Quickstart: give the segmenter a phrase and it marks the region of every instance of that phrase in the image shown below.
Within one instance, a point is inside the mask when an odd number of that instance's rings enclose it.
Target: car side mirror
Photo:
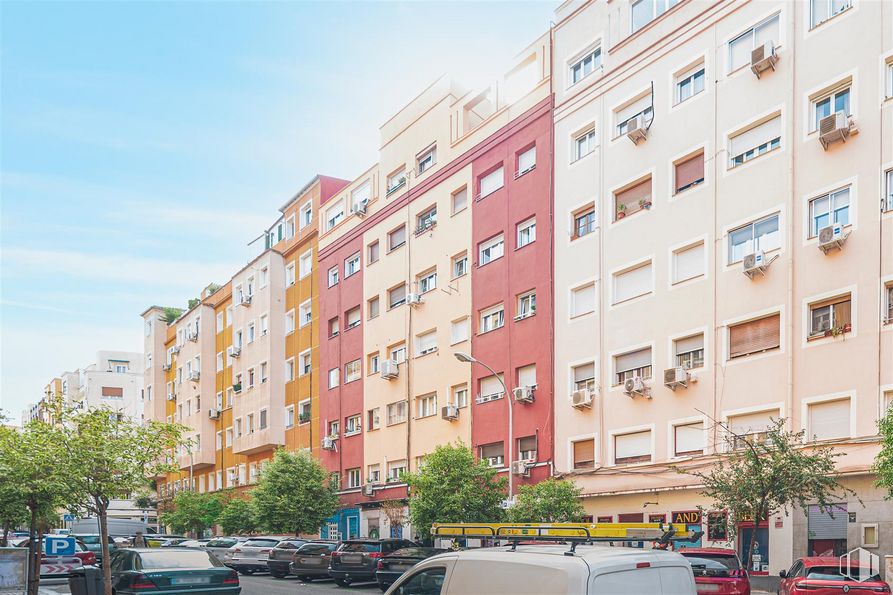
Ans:
[[[779,571],[779,578],[783,579],[786,578],[787,574],[786,570],[783,570],[783,569]]]

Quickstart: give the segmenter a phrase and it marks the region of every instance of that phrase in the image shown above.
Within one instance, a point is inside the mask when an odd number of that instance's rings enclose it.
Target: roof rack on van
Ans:
[[[512,550],[516,548],[518,541],[568,542],[572,548],[565,555],[574,555],[576,545],[599,542],[630,542],[653,541],[659,546],[665,547],[672,542],[697,541],[703,533],[699,531],[689,531],[684,523],[659,523],[532,523],[522,524],[500,523],[487,524],[459,523],[452,524],[436,523],[432,524],[432,537],[451,538],[486,538],[503,539],[511,542]]]

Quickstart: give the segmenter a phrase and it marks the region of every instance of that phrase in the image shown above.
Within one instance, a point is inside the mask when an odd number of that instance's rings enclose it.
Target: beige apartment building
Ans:
[[[725,518],[699,495],[695,481],[670,467],[699,467],[727,448],[726,433],[759,434],[774,417],[843,452],[838,469],[863,500],[843,502],[833,520],[814,509],[738,525],[739,544],[757,531],[756,573],[777,574],[799,556],[864,546],[879,554],[893,550],[893,513],[867,471],[877,450],[876,421],[893,396],[893,3],[863,0],[831,1],[573,0],[557,8],[553,52],[555,163],[555,384],[556,470],[583,488],[586,511],[601,522],[670,520],[690,522],[706,531],[704,544],[730,544]]]

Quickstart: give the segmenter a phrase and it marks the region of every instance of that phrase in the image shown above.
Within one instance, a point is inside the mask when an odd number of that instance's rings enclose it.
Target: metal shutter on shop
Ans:
[[[847,503],[832,505],[831,510],[821,511],[818,505],[810,505],[808,508],[808,534],[810,539],[847,539],[847,528],[848,518]]]
[[[729,327],[729,357],[734,358],[780,347],[780,314],[775,314],[766,317],[734,325]]]

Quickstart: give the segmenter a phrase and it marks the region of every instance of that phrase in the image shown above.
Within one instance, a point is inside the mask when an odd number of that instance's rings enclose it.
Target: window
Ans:
[[[231,447],[233,443],[234,434],[233,427],[228,427],[225,432],[225,441],[226,447]]]
[[[307,277],[312,271],[312,249],[302,254],[299,258],[299,275],[301,279]]]
[[[388,175],[386,182],[387,183],[386,192],[388,196],[406,184],[406,179],[405,168],[401,167],[401,168]]]
[[[682,367],[686,369],[690,369],[703,367],[704,363],[704,334],[699,334],[688,337],[673,340],[674,356],[674,365]]]
[[[652,204],[652,180],[650,175],[645,179],[640,181],[622,190],[614,192],[615,221],[622,219],[627,216],[644,209],[649,209]]]
[[[733,39],[729,43],[729,73],[750,64],[752,50],[768,42],[772,42],[776,47],[779,45],[780,35],[779,15],[776,14],[754,26]]]
[[[613,278],[613,304],[617,304],[652,292],[652,263],[649,261],[626,270],[614,273]]]
[[[378,352],[367,355],[367,374],[374,374],[379,372],[380,361],[380,357]]]
[[[534,169],[536,165],[536,146],[532,146],[520,152],[517,156],[517,163],[516,178]]]
[[[626,134],[632,129],[635,120],[642,115],[642,121],[647,127],[653,119],[653,102],[650,90],[647,94],[642,95],[615,111],[614,116],[616,124],[616,138]]]
[[[218,431],[217,433],[216,431],[215,442],[215,446],[216,450],[221,450],[223,447],[223,433],[222,431]]]
[[[469,336],[469,318],[466,317],[452,322],[451,325],[451,344],[456,344],[468,340]]]
[[[299,324],[301,328],[305,327],[312,322],[313,315],[312,310],[312,304],[311,300],[307,300],[299,306]]]
[[[810,338],[814,338],[826,336],[835,336],[850,332],[852,323],[851,294],[837,297],[809,305],[810,318],[809,331]]]
[[[639,30],[671,8],[679,1],[677,0],[636,0],[632,3],[631,16],[631,32],[634,33]]]
[[[285,320],[285,333],[290,334],[294,332],[296,327],[295,320],[295,314],[294,310],[290,310],[290,311],[286,313]]]
[[[436,164],[436,146],[428,149],[418,155],[416,159],[417,163],[417,170],[419,174],[423,173],[432,167]]]
[[[380,248],[379,243],[377,240],[367,245],[367,264],[372,264],[378,261],[380,256]]]
[[[398,228],[388,233],[388,250],[392,251],[402,246],[406,243],[406,229],[404,224]]]
[[[848,116],[852,115],[850,108],[850,83],[848,82],[845,87],[836,90],[821,96],[812,100],[812,105],[813,117],[811,131],[818,131],[821,119],[834,113],[843,112]]]
[[[394,362],[399,364],[404,362],[406,359],[406,349],[405,344],[401,343],[389,348],[389,359]]]
[[[776,313],[768,316],[745,322],[732,325],[728,327],[729,339],[729,359],[733,359],[780,348],[780,314]]]
[[[399,401],[387,405],[387,425],[393,425],[399,423],[405,422],[407,413],[406,410],[406,401]]]
[[[380,310],[380,300],[378,296],[375,296],[367,301],[367,318],[370,319],[376,318],[379,314]]]
[[[330,230],[333,228],[344,219],[344,206],[343,202],[330,207],[326,212],[326,231]]]
[[[833,223],[845,226],[850,224],[850,187],[846,187],[813,199],[809,201],[810,228],[809,233],[810,238],[816,237],[821,229],[829,226]]]
[[[417,216],[416,221],[417,225],[416,230],[416,234],[419,234],[432,227],[436,224],[437,216],[437,211],[436,204],[421,213]]]
[[[368,431],[379,429],[381,424],[380,415],[380,408],[376,407],[367,411],[367,425]]]
[[[594,468],[595,462],[595,439],[587,439],[572,442],[573,452],[573,469],[587,469]]]
[[[483,266],[503,256],[504,252],[504,236],[501,234],[479,245],[479,266]]]
[[[330,319],[328,323],[328,328],[329,338],[334,337],[339,335],[340,329],[340,322],[338,317],[333,317],[335,318]]]
[[[674,446],[674,456],[691,456],[703,454],[705,439],[704,425],[702,421],[673,426]]]
[[[267,335],[269,331],[269,319],[268,315],[262,315],[259,320],[260,324],[260,330],[261,336]]]
[[[705,88],[705,66],[702,62],[682,72],[675,77],[675,82],[676,104],[681,103],[702,92]]]
[[[884,304],[885,310],[884,324],[893,324],[893,281],[886,284],[883,290],[886,298],[886,303]]]
[[[345,318],[345,326],[346,330],[349,330],[359,326],[361,322],[361,311],[359,305],[346,313]]]
[[[595,312],[596,302],[596,297],[595,286],[594,282],[571,290],[571,295],[570,314],[572,318]]]
[[[535,241],[536,239],[536,223],[535,218],[531,218],[517,225],[517,248],[521,248]]]
[[[328,282],[328,287],[332,287],[338,284],[339,280],[339,272],[338,267],[333,267],[328,270],[327,276]]]
[[[893,169],[892,169],[885,172],[885,181],[886,193],[885,200],[882,200],[882,211],[889,211],[893,210]],[[893,66],[891,66],[891,76],[893,76]]]
[[[704,152],[703,149],[696,154],[682,159],[674,164],[674,193],[677,194],[704,182],[705,161]]]
[[[587,389],[593,392],[595,391],[595,367],[594,362],[590,362],[572,367],[573,386],[575,391],[580,390]]]
[[[569,66],[569,78],[572,86],[593,72],[602,65],[601,47],[596,47],[595,49],[589,50],[581,57],[574,61]]]
[[[463,210],[467,207],[467,188],[463,187],[455,192],[451,195],[451,202],[452,214],[455,214]]]
[[[405,283],[393,288],[388,291],[389,301],[389,308],[394,308],[406,303],[406,285]]]
[[[468,388],[466,384],[463,384],[452,387],[451,391],[452,397],[452,404],[460,408],[465,408],[468,404]]]
[[[268,282],[269,271],[267,267],[263,267],[260,272],[259,277],[259,287],[264,288],[267,286]]]
[[[504,464],[504,455],[503,442],[480,446],[480,459],[484,461],[491,467],[502,467]]]
[[[594,206],[590,205],[579,211],[573,214],[573,222],[574,226],[573,237],[572,239],[576,239],[587,235],[591,233],[595,230],[596,224],[595,211]]]
[[[247,433],[250,434],[254,433],[255,429],[254,422],[254,417],[255,417],[253,413],[247,415]]]
[[[773,420],[779,420],[779,411],[777,409],[767,411],[738,415],[729,417],[727,423],[732,435],[730,438],[732,443],[732,447],[736,449],[744,447],[744,443],[735,436],[749,436],[758,441],[764,440],[768,429],[773,426]]]
[[[223,331],[224,327],[224,312],[220,312],[216,314],[216,332],[219,333]]]
[[[810,19],[811,29],[830,19],[851,7],[851,0],[810,0]]]
[[[614,460],[615,464],[620,464],[644,462],[651,462],[651,431],[647,430],[633,433],[616,435],[614,437]]]
[[[255,370],[253,367],[248,369],[248,387],[251,388],[255,386]]]
[[[452,275],[453,279],[463,276],[468,272],[468,261],[467,254],[464,252],[452,258]]]
[[[503,381],[503,374],[498,374],[485,377],[479,380],[479,395],[478,402],[481,403],[499,399],[504,396]]]
[[[517,386],[520,387],[537,387],[536,368],[536,364],[530,364],[528,365],[517,368],[516,372]]]
[[[352,468],[346,470],[346,474],[347,482],[346,488],[348,489],[361,487],[362,483],[361,478],[361,468]]]
[[[304,205],[300,208],[299,228],[302,229],[312,223],[312,204],[309,202]]]
[[[893,59],[888,59],[885,70],[886,74],[886,91],[885,95],[887,99],[893,97]]]
[[[483,334],[502,327],[504,324],[504,307],[501,303],[497,305],[480,311],[479,333]]]
[[[248,343],[252,343],[255,339],[256,334],[255,329],[256,329],[254,321],[248,324],[248,340],[247,338]]]
[[[355,434],[360,433],[362,429],[361,415],[355,415],[346,418],[345,423],[345,436],[349,436]]]
[[[286,277],[285,281],[287,286],[295,285],[295,267],[294,263],[292,263],[286,266],[285,277]]]
[[[648,379],[652,377],[652,358],[651,347],[641,349],[615,356],[615,385],[622,385],[626,380],[637,377],[644,379]]]
[[[419,294],[423,294],[433,290],[437,287],[437,273],[436,269],[420,274],[417,278],[417,290]]]
[[[755,221],[729,232],[728,264],[739,262],[747,255],[759,251],[767,252],[781,248],[779,221],[779,215],[776,213]]]
[[[420,356],[437,351],[436,329],[417,335],[416,338],[416,353]]]
[[[219,372],[223,371],[224,367],[224,356],[223,352],[219,352],[217,355],[216,360],[216,371]]]
[[[596,147],[596,134],[594,126],[593,126],[574,136],[573,141],[573,161],[576,161],[592,153]]]
[[[536,436],[526,436],[517,440],[518,452],[517,460],[532,462],[536,462],[537,456],[537,445]]]
[[[416,398],[417,412],[417,417],[422,418],[436,415],[437,411],[436,393],[425,395]]]
[[[388,465],[388,473],[387,482],[395,482],[400,480],[402,475],[406,472],[406,461],[404,460],[389,462]]]
[[[329,423],[329,436],[333,438],[337,438],[340,434],[340,421],[336,420]]]
[[[729,137],[730,168],[733,168],[780,147],[781,135],[781,115],[776,115],[769,120]]]
[[[311,422],[312,410],[312,405],[310,399],[306,399],[299,402],[298,407],[298,424],[305,424]]]
[[[285,427],[290,428],[294,427],[295,423],[295,411],[294,406],[288,406],[285,410]]]
[[[302,376],[310,373],[312,369],[312,354],[309,349],[299,354],[299,374]]]
[[[345,364],[345,383],[349,383],[361,379],[361,359],[357,359],[352,361]]]
[[[517,307],[516,320],[524,319],[535,314],[536,310],[536,295],[535,291],[529,291],[521,294],[517,297]]]
[[[482,176],[479,180],[479,197],[481,198],[490,194],[503,187],[504,183],[504,168],[501,166],[496,169]]]
[[[334,368],[329,370],[328,375],[328,388],[330,389],[339,386],[339,372],[340,372],[339,368]]]
[[[673,251],[672,256],[673,273],[672,282],[676,284],[705,275],[705,243],[701,241],[698,243],[677,249]]]
[[[268,424],[267,417],[268,419],[268,411],[265,409],[261,409],[259,413],[259,430],[266,429]]]
[[[807,439],[824,440],[846,438],[850,436],[850,398],[808,404],[808,428]]]
[[[371,185],[368,180],[360,186],[351,191],[351,207],[355,212],[361,208],[367,205],[371,197]]]

